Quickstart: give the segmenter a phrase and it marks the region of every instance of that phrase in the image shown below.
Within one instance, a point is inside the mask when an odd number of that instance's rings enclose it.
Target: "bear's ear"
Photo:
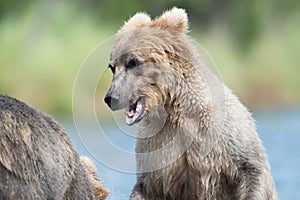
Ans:
[[[149,15],[145,13],[137,13],[127,21],[119,31],[120,32],[127,31],[131,31],[137,28],[145,26],[151,22],[151,19]]]
[[[154,27],[158,27],[164,29],[168,29],[182,33],[184,33],[188,32],[188,19],[187,14],[184,9],[173,7],[172,9],[163,13],[160,17],[155,20],[154,21],[151,26]]]

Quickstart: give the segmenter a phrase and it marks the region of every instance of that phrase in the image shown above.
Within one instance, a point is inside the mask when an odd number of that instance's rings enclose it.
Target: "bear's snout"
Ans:
[[[107,93],[104,99],[105,102],[111,109],[112,110],[114,111],[120,109],[119,106],[120,108],[119,103],[120,105],[119,99],[120,101],[120,97],[121,96],[117,95],[114,94],[110,92],[108,93]]]

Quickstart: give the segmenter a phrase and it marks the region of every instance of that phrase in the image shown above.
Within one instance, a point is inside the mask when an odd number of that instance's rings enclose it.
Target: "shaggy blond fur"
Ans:
[[[88,171],[89,173],[89,179],[92,184],[93,189],[94,193],[95,199],[100,200],[104,200],[109,194],[108,190],[103,186],[98,178],[97,170],[95,166],[91,160],[89,158],[85,157],[80,157],[81,162],[82,162]]]
[[[223,84],[205,67],[200,54],[193,42],[186,34],[188,30],[188,20],[187,15],[183,9],[174,8],[166,12],[160,17],[152,21],[148,15],[141,13],[134,16],[121,28],[116,37],[115,46],[112,51],[109,66],[114,74],[111,86],[105,98],[106,103],[114,110],[126,108],[126,120],[129,125],[140,121],[140,125],[136,144],[137,162],[137,182],[132,192],[130,199],[134,200],[175,199],[218,199],[227,200],[242,199],[276,200],[277,196],[267,159],[261,142],[256,132],[254,121],[247,109],[243,106],[232,92]]]

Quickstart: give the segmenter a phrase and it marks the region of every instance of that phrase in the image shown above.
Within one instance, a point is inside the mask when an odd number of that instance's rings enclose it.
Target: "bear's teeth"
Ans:
[[[126,114],[130,117],[133,117],[135,113],[134,110],[130,110],[129,113]]]
[[[144,107],[143,102],[143,101],[140,97],[135,104],[128,107],[125,112],[126,116],[126,123],[129,125],[131,125],[140,117],[144,110],[143,105]]]

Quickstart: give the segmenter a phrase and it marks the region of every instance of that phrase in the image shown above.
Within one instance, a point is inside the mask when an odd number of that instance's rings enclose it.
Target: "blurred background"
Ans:
[[[161,0],[156,2],[143,0],[120,1],[114,0],[107,1],[89,0],[62,1],[58,0],[29,0],[25,1],[7,0],[0,0],[0,45],[1,49],[0,60],[1,71],[0,78],[0,92],[20,98],[52,114],[69,117],[71,113],[71,98],[74,79],[79,66],[95,46],[115,33],[128,18],[138,11],[147,11],[153,18],[163,11],[175,5],[186,9],[190,19],[191,35],[207,50],[217,66],[223,79],[248,106],[254,109],[271,109],[280,107],[289,108],[300,104],[300,60],[299,56],[300,48],[300,3],[296,0],[283,1],[279,0],[265,1],[256,0],[246,1],[231,0],[227,1],[215,0],[175,0],[169,1]]]
[[[106,1],[102,0],[27,0],[23,1],[11,0],[0,0],[0,93],[15,97],[28,103],[57,117],[70,133],[81,154],[88,153],[81,143],[72,123],[72,95],[74,80],[81,64],[94,47],[106,39],[114,35],[126,20],[137,12],[144,11],[148,13],[153,17],[160,15],[163,11],[174,6],[185,8],[190,18],[191,36],[199,42],[207,51],[217,66],[223,80],[240,98],[243,103],[253,111],[258,124],[258,131],[262,139],[267,151],[276,183],[281,199],[300,199],[300,194],[298,190],[300,183],[300,160],[298,155],[300,135],[300,6],[299,0],[254,0],[248,1],[230,0],[226,1],[218,0],[162,0],[158,1],[142,0],[121,1],[115,0]],[[110,199],[126,199],[135,180],[134,175],[115,172],[96,161],[98,166],[102,171],[104,182],[113,192]],[[100,104],[104,114],[109,116],[110,112],[104,104]],[[111,79],[111,73],[105,73],[105,79]],[[115,135],[115,142],[123,138]],[[130,149],[134,150],[134,143],[130,142]],[[103,89],[99,94],[105,94]]]

